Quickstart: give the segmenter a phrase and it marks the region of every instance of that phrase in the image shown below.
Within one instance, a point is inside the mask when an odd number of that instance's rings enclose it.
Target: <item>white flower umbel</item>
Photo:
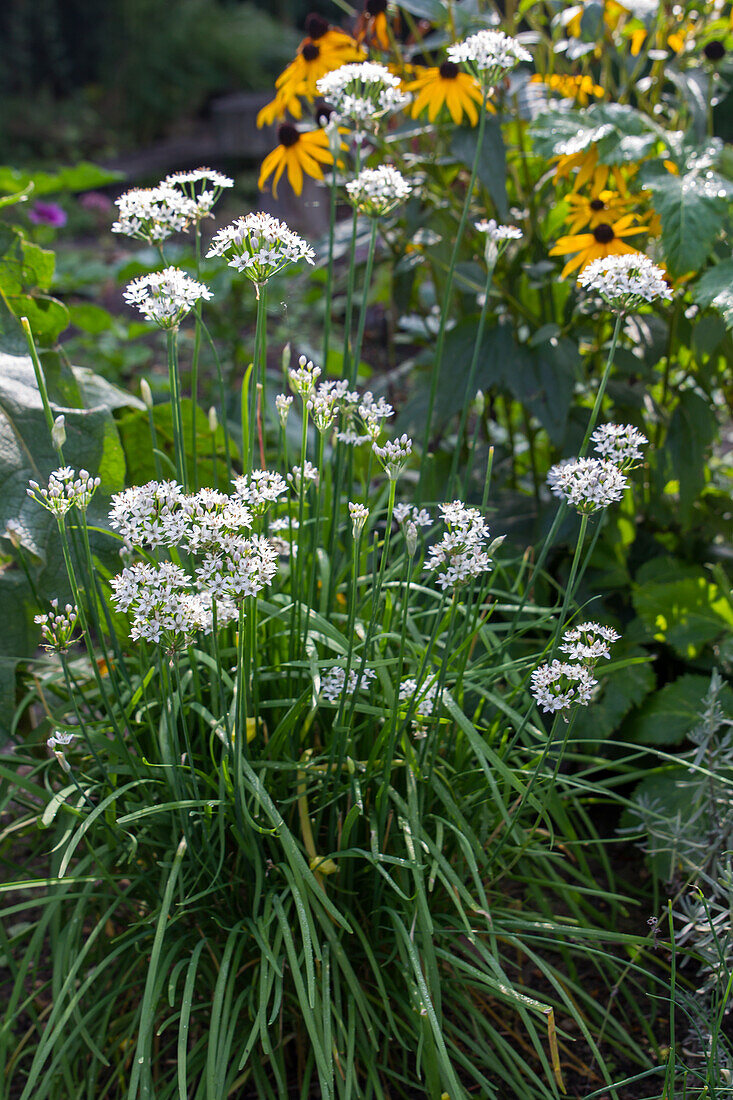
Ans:
[[[601,659],[610,659],[610,645],[620,640],[620,635],[612,628],[604,626],[595,622],[589,621],[580,624],[565,631],[559,649],[567,655],[569,659],[593,666]]]
[[[185,533],[187,521],[183,508],[184,494],[180,485],[174,481],[151,481],[142,486],[134,486],[112,496],[109,518],[110,526],[120,534],[126,545],[131,547],[155,549],[160,546],[173,546],[181,542]]]
[[[190,579],[181,567],[169,562],[158,564],[136,563],[126,568],[110,582],[113,592],[112,601],[120,611],[132,614],[130,637],[135,640],[143,639],[157,644],[161,643],[172,652],[185,645],[204,626],[199,603],[189,589]]]
[[[339,411],[335,391],[319,387],[319,391],[313,394],[307,399],[306,406],[317,430],[322,433],[328,430]]]
[[[34,617],[35,623],[40,625],[44,648],[61,654],[66,653],[74,640],[73,635],[78,619],[78,610],[76,606],[71,604],[66,604],[64,609],[58,610],[58,599],[52,599],[51,604],[52,611]]]
[[[248,505],[255,516],[262,516],[287,490],[287,483],[280,473],[264,470],[254,470],[248,475],[238,476],[233,482],[236,496]]]
[[[531,692],[537,704],[543,711],[553,713],[567,710],[576,705],[588,705],[597,682],[587,667],[565,661],[554,660],[549,664],[545,663],[531,673]]]
[[[214,234],[207,257],[220,256],[227,260],[228,265],[243,273],[255,283],[258,289],[276,274],[291,264],[304,260],[313,265],[316,253],[300,236],[288,228],[286,224],[266,213],[259,212],[246,215]]]
[[[185,231],[191,222],[197,219],[198,213],[196,201],[171,184],[164,182],[153,188],[129,190],[114,201],[119,211],[118,219],[111,227],[113,233],[123,234],[152,244],[162,242],[174,233]]]
[[[394,505],[393,516],[394,520],[404,527],[406,523],[411,522],[421,527],[430,527],[433,521],[426,509],[421,509],[415,506],[405,503],[398,503]]]
[[[237,497],[232,498],[221,492],[210,488],[203,488],[196,493],[186,496],[182,502],[182,513],[184,520],[182,542],[190,553],[197,553],[218,546],[224,536],[241,534],[252,527],[252,511]]]
[[[161,271],[152,273],[134,280],[129,284],[124,292],[124,298],[128,304],[136,306],[143,315],[163,329],[176,329],[180,323],[200,299],[208,300],[213,296],[206,285],[192,278],[183,271],[174,267],[169,267]]]
[[[497,223],[495,219],[484,219],[474,224],[475,228],[497,244],[521,239],[523,235],[521,230],[515,226],[503,225]]]
[[[547,476],[547,483],[552,493],[559,498],[563,498],[580,513],[587,515],[621,500],[628,485],[627,479],[617,466],[606,460],[586,458],[564,461],[552,467]]]
[[[52,736],[48,738],[46,743],[48,748],[52,751],[63,770],[68,774],[71,769],[63,751],[72,744],[75,739],[76,735],[69,732],[67,733],[56,730]]]
[[[514,39],[500,30],[485,29],[470,36],[462,42],[448,47],[447,52],[448,59],[455,64],[465,64],[474,74],[485,88],[495,85],[500,78],[510,72],[521,62],[528,62],[532,60],[531,54]]]
[[[346,189],[350,201],[357,210],[372,218],[386,216],[409,197],[412,187],[399,170],[391,166],[382,165],[375,168],[363,168],[356,178],[346,183]]]
[[[228,189],[234,186],[233,180],[215,170],[205,167],[190,171],[182,171],[173,173],[167,176],[163,182],[168,185],[177,187],[189,198],[195,202],[198,219],[211,216],[211,210],[220,197],[223,190]]]
[[[394,415],[394,408],[382,397],[375,399],[371,391],[365,391],[358,406],[358,412],[368,436],[371,440],[376,440],[382,431],[383,421]]]
[[[77,474],[72,467],[62,467],[51,473],[46,487],[42,487],[35,481],[29,481],[28,495],[39,503],[58,518],[63,517],[72,507],[76,507],[81,511],[86,511],[93,496],[100,483],[100,477],[91,477],[87,471],[82,469]]]
[[[360,503],[349,502],[348,507],[352,525],[352,534],[354,539],[358,539],[363,529],[369,514],[369,509],[364,505]]]
[[[196,571],[199,587],[218,599],[240,600],[248,596],[255,596],[266,586],[270,585],[277,572],[278,551],[266,537],[258,535],[245,539],[235,535],[226,535],[221,538],[214,549],[207,554]]]
[[[321,77],[316,84],[318,92],[334,110],[332,121],[353,130],[356,141],[361,141],[367,132],[375,132],[384,117],[404,107],[411,99],[410,95],[401,90],[401,81],[382,64],[367,62],[345,64]]]
[[[624,312],[636,309],[643,303],[672,300],[672,292],[665,279],[664,271],[641,252],[621,255],[613,255],[591,261],[578,276],[578,285],[588,291],[597,292],[613,311]]]
[[[293,486],[296,492],[300,492],[302,478],[306,486],[308,482],[318,485],[319,477],[319,470],[308,460],[306,460],[303,467],[299,465],[294,465],[291,472],[287,475],[288,480]]]
[[[409,678],[402,682],[399,689],[399,700],[403,702],[412,703],[413,712],[422,717],[433,715],[438,685],[434,679],[425,681],[419,689],[415,678]]]
[[[606,424],[601,426],[594,431],[590,438],[595,445],[594,449],[601,458],[610,461],[624,472],[631,470],[643,459],[642,447],[649,442],[642,432],[631,425]]]
[[[488,540],[489,531],[478,509],[466,506],[460,501],[440,505],[441,515],[448,528],[438,543],[431,547],[425,566],[426,571],[437,572],[438,583],[443,590],[465,584],[491,570],[492,564]]]
[[[357,690],[362,691],[368,686],[369,682],[375,678],[376,674],[373,670],[366,669],[359,677],[354,669],[349,671],[348,681],[346,681],[345,669],[335,666],[328,671],[321,683],[321,696],[329,702],[338,703],[344,691],[344,684],[346,683],[345,695],[350,696]]]
[[[412,453],[412,440],[404,433],[403,435],[393,440],[388,440],[382,447],[373,441],[372,450],[382,466],[386,475],[389,480],[396,480]]]
[[[288,377],[290,388],[306,402],[313,393],[318,379],[321,373],[320,367],[314,365],[312,361],[308,360],[305,355],[300,355],[298,362],[298,367],[288,370]]]

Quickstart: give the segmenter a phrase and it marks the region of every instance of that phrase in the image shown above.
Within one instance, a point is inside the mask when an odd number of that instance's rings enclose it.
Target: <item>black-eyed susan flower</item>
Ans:
[[[329,138],[326,130],[299,131],[296,127],[286,123],[281,125],[278,130],[278,146],[269,153],[263,162],[258,181],[258,186],[261,191],[268,178],[273,175],[272,187],[273,195],[277,197],[277,185],[283,173],[287,170],[287,178],[296,194],[300,195],[302,191],[304,174],[317,180],[324,180],[322,165],[333,164],[333,156],[329,148]]]
[[[564,279],[568,274],[577,269],[581,270],[594,260],[638,251],[626,243],[623,238],[648,231],[646,226],[634,224],[635,214],[626,214],[613,223],[603,222],[597,225],[591,232],[562,236],[550,251],[551,256],[570,256],[560,276]]]
[[[456,125],[460,125],[465,114],[472,126],[478,125],[478,109],[483,101],[483,95],[479,84],[474,76],[461,70],[458,65],[450,61],[445,61],[440,66],[423,69],[416,78],[406,85],[407,90],[416,94],[412,107],[412,117],[416,118],[427,109],[430,123],[435,120],[443,106],[447,108]]]
[[[542,83],[552,91],[566,98],[572,99],[581,106],[587,106],[592,96],[599,99],[604,96],[604,89],[593,81],[592,76],[586,75],[573,76],[564,74],[554,73],[546,76],[535,74],[531,79],[531,83]]]
[[[301,43],[295,58],[277,78],[275,98],[260,111],[257,117],[257,127],[269,125],[288,114],[297,119],[302,117],[302,98],[312,102],[316,97],[316,81],[327,73],[346,63],[361,60],[366,56],[364,51],[352,37],[339,29],[331,27],[324,18],[316,14],[310,14],[306,21],[307,36]]]
[[[387,18],[387,0],[367,0],[358,21],[356,33],[356,40],[360,43],[364,42],[368,45],[384,50],[388,50],[391,44],[389,26]]]
[[[587,226],[592,229],[604,222],[613,222],[628,212],[631,199],[611,190],[603,190],[590,196],[581,195],[576,192],[572,192],[565,197],[565,201],[571,208],[565,220],[571,234],[577,233]]]
[[[553,157],[552,161],[556,164],[553,179],[557,182],[573,176],[573,191],[577,191],[589,184],[592,192],[596,194],[608,187],[609,180],[613,180],[616,189],[624,196],[628,195],[628,188],[624,174],[618,166],[600,163],[596,145],[590,145],[578,152],[563,154]],[[626,165],[626,170],[631,171],[630,166]]]

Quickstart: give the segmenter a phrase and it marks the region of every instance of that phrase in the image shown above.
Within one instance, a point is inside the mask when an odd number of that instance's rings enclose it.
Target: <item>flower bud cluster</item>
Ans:
[[[209,300],[213,296],[206,285],[190,277],[183,271],[174,267],[169,267],[158,272],[154,272],[134,280],[127,286],[123,296],[128,304],[136,306],[142,315],[164,329],[175,329],[200,299]]]
[[[77,507],[82,513],[86,511],[96,490],[100,484],[100,477],[91,477],[87,471],[82,469],[77,474],[72,467],[62,467],[51,473],[46,487],[41,487],[37,481],[29,481],[28,495],[57,517],[61,518],[73,507]]]
[[[291,389],[307,402],[314,392],[317,381],[321,374],[321,369],[308,359],[305,355],[301,355],[298,360],[298,367],[289,369],[288,378]]]
[[[288,480],[294,488],[296,492],[300,493],[301,486],[301,482],[306,486],[309,481],[317,486],[319,481],[319,470],[307,459],[303,466],[299,465],[294,465],[291,472],[287,476]]]
[[[369,515],[369,509],[364,505],[360,503],[349,502],[348,507],[352,525],[352,532],[354,539],[358,539],[364,527]]]
[[[389,480],[396,480],[412,453],[412,440],[404,433],[403,435],[393,440],[388,440],[381,446],[374,442],[371,449],[382,466],[386,475]]]
[[[465,584],[491,570],[492,566],[490,551],[493,544],[488,544],[489,530],[477,508],[469,507],[458,501],[440,505],[441,516],[448,529],[437,544],[431,547],[425,566],[426,571],[437,572],[437,581],[442,589],[453,588]]]
[[[58,599],[52,599],[51,604],[52,610],[47,613],[36,615],[34,619],[35,623],[40,625],[44,649],[62,654],[67,653],[74,640],[73,636],[78,620],[78,610],[76,606],[69,603],[59,612]]]

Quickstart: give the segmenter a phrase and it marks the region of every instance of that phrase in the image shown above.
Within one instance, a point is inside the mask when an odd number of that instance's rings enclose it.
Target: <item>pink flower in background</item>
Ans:
[[[63,209],[58,204],[49,202],[38,202],[28,211],[28,216],[31,222],[40,225],[47,225],[58,228],[63,227],[67,221],[67,215]]]
[[[113,206],[112,201],[107,196],[100,192],[94,191],[83,193],[79,198],[79,205],[87,211],[95,213],[107,213]]]

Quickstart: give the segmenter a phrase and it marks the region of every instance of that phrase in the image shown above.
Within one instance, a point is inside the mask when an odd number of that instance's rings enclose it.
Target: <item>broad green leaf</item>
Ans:
[[[709,170],[703,174],[695,171],[680,175],[668,174],[651,178],[647,185],[653,192],[654,205],[662,220],[662,245],[668,265],[673,273],[679,275],[702,269],[708,258],[713,245],[725,226],[728,203],[733,192],[733,184]]]
[[[55,172],[23,172],[10,167],[0,167],[0,192],[9,192],[14,194],[27,188],[31,183],[34,187],[34,194],[39,196],[66,191],[74,192],[90,190],[108,185],[124,178],[123,173],[99,167],[89,162],[82,162],[76,165],[62,168]]]
[[[44,291],[50,289],[54,274],[55,266],[55,256],[52,250],[42,248],[38,245],[27,240],[22,240],[22,265],[23,285],[29,288],[37,288]]]
[[[682,393],[671,419],[666,442],[674,477],[679,483],[679,504],[683,519],[688,520],[693,507],[705,485],[707,459],[710,448],[718,432],[717,418],[711,404],[690,389]]]
[[[685,674],[647,698],[638,711],[633,715],[623,729],[627,739],[648,745],[678,745],[699,722],[704,700],[710,690],[710,677],[693,674]],[[733,696],[729,689],[725,689],[726,697],[724,705],[730,706]]]
[[[703,273],[701,277],[691,288],[692,296],[699,305],[716,309],[720,312],[728,328],[733,328],[733,258],[720,262]]]
[[[669,562],[676,575],[668,579],[650,580],[635,586],[632,595],[634,608],[648,631],[649,637],[670,645],[686,660],[696,657],[702,648],[733,628],[733,610],[729,601],[716,584],[712,583],[702,569],[684,569],[679,563]]]
[[[508,215],[508,206],[506,190],[506,163],[504,143],[500,124],[496,118],[487,118],[478,165],[478,177],[489,193],[495,205],[499,219],[505,219]],[[455,130],[451,146],[451,153],[469,169],[473,165],[476,153],[478,134],[478,128],[459,127]]]

